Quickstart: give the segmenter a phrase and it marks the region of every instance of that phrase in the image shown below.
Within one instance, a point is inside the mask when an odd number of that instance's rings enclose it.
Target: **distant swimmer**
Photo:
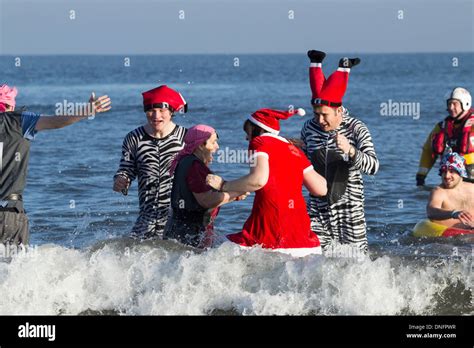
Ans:
[[[220,192],[214,189],[206,183],[206,176],[212,173],[209,166],[212,162],[214,153],[219,149],[217,132],[211,127],[206,125],[197,125],[188,129],[184,140],[185,146],[173,160],[170,173],[174,176],[171,194],[171,215],[164,230],[164,239],[174,239],[184,244],[199,248],[206,248],[212,246],[214,235],[214,221],[219,211],[219,207],[232,201],[245,199],[247,195],[245,192]]]
[[[6,85],[0,85],[0,216],[0,243],[9,244],[29,244],[29,223],[23,205],[23,193],[26,183],[30,149],[30,141],[34,139],[37,132],[52,129],[62,128],[100,113],[105,112],[111,109],[111,99],[107,96],[102,96],[96,99],[93,93],[88,103],[80,103],[86,106],[80,115],[64,115],[46,116],[26,111],[15,111],[17,90]]]
[[[147,121],[145,125],[139,127],[127,134],[122,144],[122,155],[118,169],[114,177],[113,190],[126,194],[132,181],[138,178],[139,215],[131,232],[131,237],[139,239],[162,239],[165,225],[167,221],[170,205],[170,196],[173,177],[170,173],[171,162],[174,157],[184,146],[185,128],[174,123],[173,118],[178,111],[187,111],[187,103],[181,94],[165,85],[163,85],[143,93],[143,106]]]
[[[260,109],[253,113],[244,124],[244,129],[249,145],[250,162],[251,166],[249,174],[242,177],[228,182],[215,175],[208,175],[208,181],[209,185],[223,192],[256,192],[251,214],[245,223],[241,232],[233,234],[227,236],[230,240],[244,247],[251,247],[255,245],[300,257],[308,255],[321,253],[320,243],[316,234],[311,231],[310,222],[304,197],[302,193],[303,184],[314,196],[324,196],[327,191],[325,179],[315,171],[312,165],[301,150],[280,135],[280,120],[285,120],[297,113],[304,116],[304,110],[300,109],[288,112],[269,109]]]
[[[364,123],[348,114],[342,102],[348,84],[350,69],[361,62],[359,58],[340,58],[338,69],[326,79],[322,69],[322,62],[326,55],[324,52],[312,50],[307,53],[310,59],[309,77],[312,94],[311,102],[313,107],[314,118],[305,122],[301,131],[301,137],[306,147],[306,154],[312,162],[318,173],[324,176],[328,185],[328,194],[323,197],[310,196],[310,213],[312,228],[320,239],[323,250],[334,243],[343,244],[349,244],[367,253],[368,247],[364,206],[364,191],[362,174],[375,175],[379,167],[379,163],[369,130]]]
[[[458,87],[453,89],[447,101],[447,110],[449,114],[444,120],[436,124],[426,140],[419,162],[419,168],[416,177],[417,186],[424,185],[426,177],[436,161],[438,157],[442,158],[445,153],[455,152],[464,157],[466,161],[466,165],[467,177],[463,180],[474,182],[474,109],[472,109],[472,98],[468,90]]]
[[[456,153],[446,154],[442,160],[439,173],[442,178],[442,183],[432,190],[427,207],[427,216],[432,222],[449,227],[464,229],[474,229],[474,184],[462,181],[467,175],[465,167],[465,161],[463,157]]]

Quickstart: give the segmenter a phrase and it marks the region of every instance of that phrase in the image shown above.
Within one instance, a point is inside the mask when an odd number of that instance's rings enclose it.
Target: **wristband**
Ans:
[[[219,190],[220,191],[222,192],[225,184],[226,182],[227,181],[223,180]]]
[[[451,214],[451,218],[456,219],[458,219],[461,212],[462,211],[459,211],[453,210]]]

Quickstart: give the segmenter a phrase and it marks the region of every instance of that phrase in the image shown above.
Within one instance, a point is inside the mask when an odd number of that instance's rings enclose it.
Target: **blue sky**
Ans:
[[[1,23],[0,54],[8,55],[29,54],[131,54],[220,53],[301,53],[312,47],[332,52],[377,53],[398,52],[402,53],[423,52],[474,52],[473,26],[474,8],[472,0],[335,0],[331,1],[307,0],[245,0],[241,1],[219,0],[137,0],[133,1],[111,0],[0,0],[0,19]]]

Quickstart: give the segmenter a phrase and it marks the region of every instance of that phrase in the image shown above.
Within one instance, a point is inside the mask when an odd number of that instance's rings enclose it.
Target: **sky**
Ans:
[[[308,47],[334,52],[375,53],[453,52],[474,52],[474,0],[468,0],[294,0],[133,0],[0,0],[0,55],[57,54],[170,54],[296,53],[306,52]]]

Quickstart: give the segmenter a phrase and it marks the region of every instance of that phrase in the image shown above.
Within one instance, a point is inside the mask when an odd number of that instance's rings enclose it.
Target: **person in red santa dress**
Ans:
[[[301,150],[286,139],[278,135],[280,130],[280,120],[287,119],[295,114],[304,115],[304,109],[299,109],[292,111],[280,111],[269,109],[260,109],[252,114],[244,124],[244,130],[249,141],[250,173],[234,181],[226,181],[216,175],[207,175],[207,181],[210,186],[221,191],[256,192],[251,214],[245,223],[241,232],[233,234],[227,236],[230,240],[244,247],[259,245],[264,248],[286,253],[299,258],[311,254],[321,254],[320,242],[316,234],[311,231],[310,222],[304,197],[302,193],[302,184],[315,196],[324,196],[327,191],[325,179],[315,171],[312,165]]]

